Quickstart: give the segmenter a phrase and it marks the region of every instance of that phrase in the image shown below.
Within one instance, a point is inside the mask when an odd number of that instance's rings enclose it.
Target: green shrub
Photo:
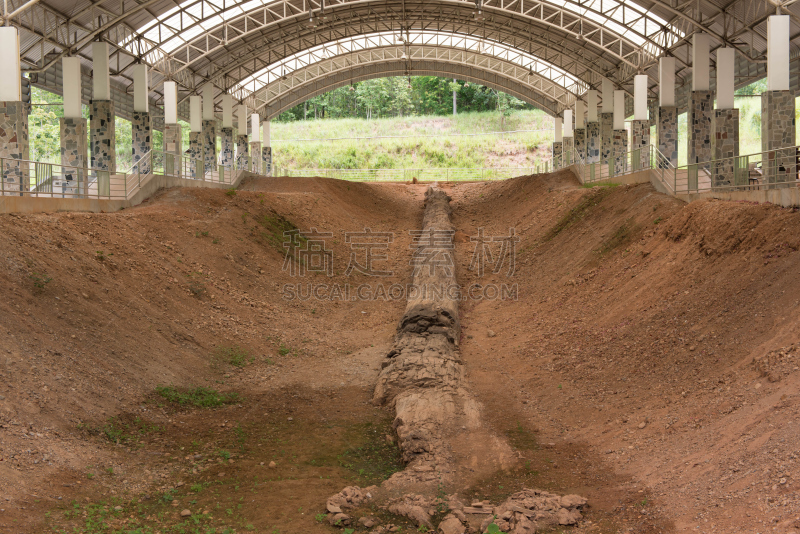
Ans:
[[[212,389],[203,387],[199,387],[191,389],[180,389],[173,386],[156,386],[156,393],[168,401],[176,404],[193,406],[203,408],[217,407],[222,405],[235,403],[240,401],[240,396],[236,393],[232,393],[224,394]]]

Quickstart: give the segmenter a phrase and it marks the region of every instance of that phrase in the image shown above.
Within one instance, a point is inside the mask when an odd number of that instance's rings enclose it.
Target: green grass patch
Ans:
[[[223,394],[209,388],[201,387],[190,389],[181,389],[171,386],[156,386],[156,393],[168,401],[177,404],[184,406],[192,406],[202,408],[209,408],[218,407],[223,405],[236,403],[241,400],[240,396],[236,393]]]
[[[244,367],[248,362],[253,361],[253,357],[250,355],[249,351],[237,345],[231,346],[218,346],[215,352],[215,357],[219,360],[221,360],[235,367]]]
[[[629,218],[619,227],[610,238],[603,242],[597,252],[601,255],[604,255],[631,242],[638,231],[639,231],[640,227],[632,218]]]
[[[594,208],[600,204],[604,198],[610,194],[612,188],[608,187],[604,187],[591,192],[582,198],[580,202],[566,213],[545,235],[543,239],[546,241],[550,241],[562,232],[582,220],[590,214]]]
[[[296,249],[304,245],[308,239],[300,235],[291,235],[288,233],[296,233],[300,231],[294,224],[273,210],[266,214],[255,219],[263,229],[259,233],[266,243],[282,253],[286,253],[284,243],[292,243],[292,248],[291,252],[294,256]]]
[[[354,478],[363,486],[374,484],[378,484],[387,479],[393,474],[404,469],[400,450],[394,438],[388,441],[387,436],[394,436],[390,418],[376,425],[370,422],[353,426],[351,431],[360,434],[362,439],[360,445],[348,448],[344,453],[337,456],[339,465],[354,472]]]

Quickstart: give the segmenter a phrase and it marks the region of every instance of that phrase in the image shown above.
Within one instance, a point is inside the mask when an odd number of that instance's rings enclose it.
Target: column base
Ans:
[[[189,135],[189,156],[190,160],[189,165],[189,169],[190,177],[196,179],[203,179],[205,174],[205,170],[204,168],[202,173],[198,168],[198,163],[202,163],[205,168],[203,156],[204,149],[203,146],[203,132],[197,132],[191,131]]]
[[[712,128],[714,133],[713,142],[713,158],[715,162],[712,169],[712,187],[715,188],[749,184],[749,170],[744,168],[738,180],[737,177],[737,165],[736,159],[739,155],[739,109],[726,109],[724,110],[715,110],[712,122]]]
[[[265,176],[271,176],[272,168],[272,149],[270,146],[262,147],[262,174]]]
[[[107,171],[111,174],[116,173],[116,158],[115,145],[116,141],[115,122],[115,110],[113,101],[107,100],[92,100],[90,107],[90,142],[91,168]]]
[[[649,168],[650,123],[649,120],[633,120],[631,126],[631,138],[632,136],[630,151],[640,151],[638,157],[634,154],[631,159],[631,164],[638,166],[633,170]]]
[[[613,113],[601,113],[600,116],[601,152],[601,161],[605,162],[611,159],[614,153],[614,140],[613,117]]]
[[[709,91],[692,91],[691,95],[688,120],[689,134],[688,160],[690,164],[703,164],[704,169],[709,170],[709,163],[713,158],[711,140],[713,109],[713,94]]]
[[[5,194],[19,194],[30,189],[29,169],[26,165],[13,160],[29,160],[29,152],[28,123],[27,105],[22,102],[12,101],[0,101],[0,156],[3,160],[3,167],[0,171],[0,190]]]
[[[132,130],[132,162],[140,174],[151,174],[151,159],[152,155],[145,157],[152,150],[152,141],[151,120],[149,112],[140,112],[134,111],[131,122]],[[146,159],[142,160],[143,156]]]
[[[233,128],[221,128],[220,133],[221,148],[220,157],[220,164],[227,169],[232,169],[234,162],[234,139]]]
[[[782,150],[796,145],[795,115],[795,98],[791,91],[765,91],[762,95],[761,109],[762,143],[762,151],[765,153],[762,158],[762,164],[764,175],[764,182],[769,184],[786,183],[794,183],[796,174],[796,156],[793,150]]]
[[[662,168],[666,168],[670,165],[674,167],[678,167],[678,115],[676,107],[659,107],[657,126],[658,148],[665,161],[660,161],[659,166]]]
[[[63,180],[53,181],[53,193],[61,193],[65,195],[72,195],[82,197],[88,193],[88,168],[89,164],[88,153],[87,120],[82,118],[69,118],[61,117],[60,122],[60,148],[61,164],[63,168]]]
[[[216,170],[217,164],[216,125],[216,120],[203,120],[202,123],[203,145],[203,157],[205,169],[208,171],[212,171]]]
[[[628,130],[614,130],[613,133],[614,157],[613,156],[614,173],[617,175],[627,172],[628,168],[627,156],[628,150]]]
[[[587,164],[596,163],[600,163],[602,145],[600,132],[601,130],[599,122],[587,122],[587,139],[586,160]]]
[[[587,158],[587,136],[586,138],[587,130],[584,128],[576,128],[574,131],[574,136],[575,154],[574,158],[575,162],[581,161],[585,162]]]
[[[252,165],[251,172],[258,174],[261,174],[261,158],[259,158],[259,154],[261,154],[262,143],[259,141],[249,143],[250,145],[251,161]]]
[[[554,171],[560,168],[562,160],[563,152],[563,142],[553,142],[552,147],[552,170]]]
[[[237,162],[236,164],[238,169],[243,170],[248,169],[249,157],[249,144],[248,137],[245,133],[245,135],[238,135],[237,140]]]

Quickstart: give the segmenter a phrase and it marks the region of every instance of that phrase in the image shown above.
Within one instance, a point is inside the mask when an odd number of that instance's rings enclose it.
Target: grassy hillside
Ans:
[[[493,167],[512,166],[531,167],[550,159],[550,148],[552,141],[552,118],[539,110],[516,111],[506,119],[498,112],[466,113],[455,116],[428,116],[371,120],[358,119],[312,120],[273,124],[271,133],[276,166],[288,168],[402,168],[425,167]],[[537,132],[459,136],[453,134],[474,134],[515,130],[544,130]],[[331,140],[337,138],[383,137],[402,136],[404,138]],[[319,139],[319,141],[289,141],[295,139]]]
[[[370,120],[359,119],[313,120],[272,124],[272,135],[276,166],[287,168],[400,168],[435,167],[533,167],[549,160],[552,140],[552,118],[539,110],[523,110],[515,112],[505,119],[505,127],[501,126],[502,116],[499,112],[466,113],[455,116],[426,116]],[[736,97],[736,106],[740,111],[740,155],[751,154],[761,150],[760,97]],[[685,166],[687,157],[687,142],[686,113],[679,116],[679,163]],[[447,134],[474,134],[489,132],[542,129],[546,131],[519,134],[485,135],[462,137]],[[382,136],[410,136],[402,139],[355,139],[333,140],[328,139]],[[288,141],[294,139],[319,139],[319,141]]]

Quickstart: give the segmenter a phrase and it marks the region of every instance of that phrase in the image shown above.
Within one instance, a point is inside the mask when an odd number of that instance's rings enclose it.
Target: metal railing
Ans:
[[[131,198],[156,175],[169,176],[190,180],[198,180],[229,185],[234,183],[237,169],[235,164],[218,165],[216,169],[206,168],[203,161],[180,154],[165,153],[157,150],[151,150],[136,160],[128,170],[115,172],[89,167],[81,167],[9,158],[0,158],[0,196],[17,196],[43,198],[69,198],[118,200]]]
[[[786,188],[800,186],[800,147],[793,146],[753,154],[729,157],[701,163],[676,166],[664,164],[664,171],[659,177],[666,188],[674,194],[685,194],[715,191],[742,191]]]
[[[323,177],[351,181],[408,182],[415,179],[419,181],[439,181],[446,182],[499,180],[545,172],[549,172],[549,161],[538,166],[530,167],[476,168],[420,168],[386,169],[291,169],[275,167],[273,176],[300,177]]]

